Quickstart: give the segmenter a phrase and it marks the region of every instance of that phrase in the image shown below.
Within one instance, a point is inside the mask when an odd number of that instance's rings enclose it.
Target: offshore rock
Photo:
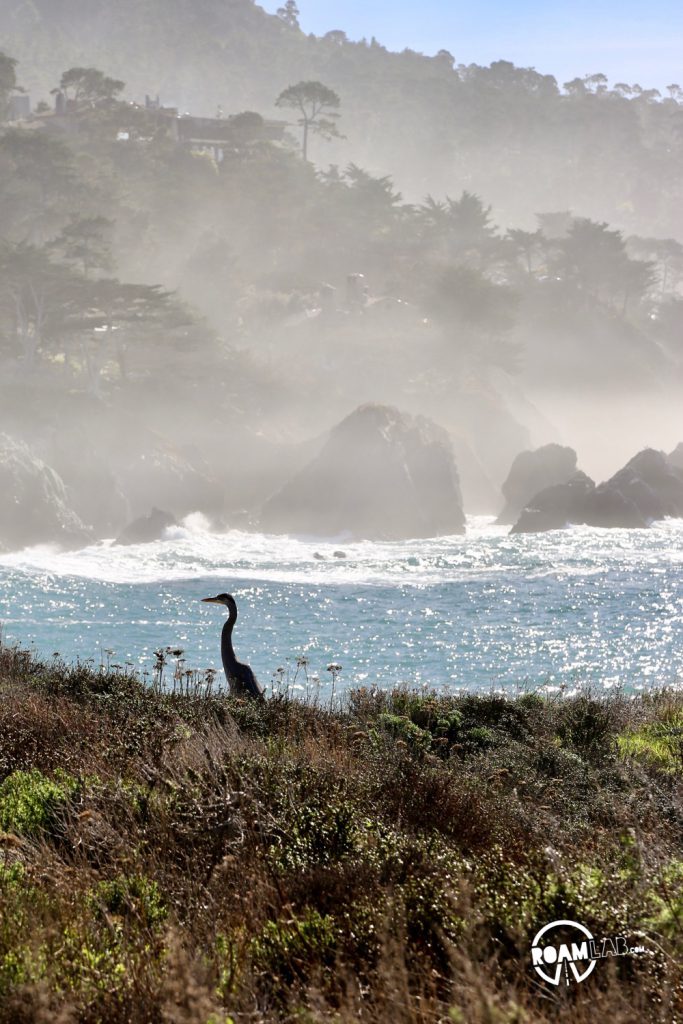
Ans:
[[[673,464],[669,457],[662,452],[651,449],[644,449],[631,459],[628,463],[603,485],[607,489],[618,492],[635,505],[646,524],[667,517],[683,517],[683,470]]]
[[[118,545],[130,545],[142,543],[149,543],[162,538],[167,528],[177,525],[177,521],[171,514],[157,508],[153,508],[147,516],[139,517],[126,526],[114,543]]]
[[[633,501],[632,497],[611,486],[607,483],[603,483],[594,489],[586,498],[581,518],[574,520],[592,526],[605,528],[640,529],[645,528],[649,521],[642,513],[638,505]]]
[[[497,520],[499,525],[515,523],[522,512],[539,493],[555,486],[567,483],[577,472],[577,456],[574,449],[552,443],[543,446],[535,450],[522,452],[514,459],[507,478],[502,487],[505,505]]]
[[[595,490],[595,483],[584,473],[578,470],[569,481],[546,488],[535,495],[512,528],[511,533],[532,533],[565,528],[570,525],[584,522],[586,502],[592,495]]]
[[[626,465],[608,480],[596,487],[580,472],[566,484],[546,489],[533,497],[514,526],[512,532],[536,532],[576,524],[607,528],[644,528],[653,522],[668,517],[683,517],[683,470],[662,452],[651,449],[645,449],[632,458]]]
[[[671,465],[680,469],[683,469],[683,442],[680,442],[674,450],[669,454],[668,459]]]
[[[361,539],[402,539],[464,533],[465,524],[459,480],[450,438],[445,430],[424,417],[412,417],[391,406],[368,404],[360,407],[332,429],[320,453],[263,506],[260,525],[265,531],[331,537],[343,535]]]

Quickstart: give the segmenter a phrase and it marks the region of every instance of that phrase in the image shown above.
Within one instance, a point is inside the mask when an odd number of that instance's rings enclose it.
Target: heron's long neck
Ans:
[[[223,627],[221,637],[221,653],[224,669],[228,677],[232,674],[237,663],[232,642],[232,633],[237,617],[236,612],[230,612],[229,616]]]

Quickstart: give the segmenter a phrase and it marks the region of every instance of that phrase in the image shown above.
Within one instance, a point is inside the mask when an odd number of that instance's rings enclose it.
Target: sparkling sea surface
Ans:
[[[155,648],[183,647],[187,668],[220,668],[219,639],[224,609],[200,603],[200,598],[228,590],[236,596],[240,614],[234,635],[237,656],[250,663],[266,687],[279,666],[296,690],[307,683],[296,659],[306,656],[310,687],[330,691],[330,662],[343,665],[337,688],[377,684],[479,689],[562,688],[566,693],[589,684],[601,689],[619,685],[629,690],[683,683],[683,520],[669,520],[645,530],[603,530],[580,527],[539,535],[512,536],[486,518],[469,518],[467,536],[391,543],[324,541],[241,532],[211,533],[198,513],[167,533],[163,542],[121,548],[105,542],[68,554],[46,546],[0,557],[0,618],[5,642],[33,645],[40,654],[152,669]],[[341,549],[347,558],[333,557]]]

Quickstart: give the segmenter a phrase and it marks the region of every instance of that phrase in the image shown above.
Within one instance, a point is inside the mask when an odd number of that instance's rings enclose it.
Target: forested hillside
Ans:
[[[22,62],[22,81],[35,99],[45,98],[65,68],[88,64],[127,82],[127,94],[138,100],[159,93],[165,102],[212,117],[219,105],[228,113],[252,108],[268,115],[282,88],[299,79],[321,80],[343,97],[343,143],[317,146],[312,158],[319,164],[354,161],[373,173],[392,174],[399,188],[412,202],[430,193],[458,195],[463,188],[485,195],[503,222],[532,227],[535,212],[560,209],[612,223],[629,232],[683,238],[683,92],[674,82],[662,97],[646,83],[609,83],[596,67],[594,74],[565,83],[500,60],[489,67],[471,65],[466,51],[425,56],[409,51],[389,53],[376,41],[349,42],[341,26],[323,38],[307,37],[298,27],[295,16],[288,21],[265,12],[249,0],[121,0],[114,5],[103,0],[1,0],[0,13],[1,47]]]

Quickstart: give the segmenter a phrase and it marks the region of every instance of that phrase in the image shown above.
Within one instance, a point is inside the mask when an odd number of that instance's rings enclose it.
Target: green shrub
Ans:
[[[612,706],[606,701],[582,695],[567,703],[562,710],[561,720],[558,726],[558,734],[564,745],[573,749],[582,756],[592,760],[601,760],[613,749],[614,717]]]
[[[6,995],[12,988],[37,982],[43,974],[45,969],[44,963],[35,959],[29,946],[17,944],[13,949],[0,956],[0,996]]]
[[[637,729],[621,733],[617,738],[618,752],[623,759],[629,756],[639,757],[668,772],[674,772],[683,768],[683,714],[669,721],[646,724]]]
[[[331,794],[328,802],[322,804],[313,799],[289,811],[279,841],[272,854],[273,858],[282,868],[298,870],[313,865],[324,865],[339,861],[355,853],[358,847],[358,832],[356,808],[352,802],[342,799],[336,794]]]
[[[486,750],[496,745],[496,736],[492,729],[483,726],[479,726],[467,730],[463,736],[463,741],[468,745],[478,750]]]
[[[157,883],[141,875],[126,876],[121,875],[114,879],[100,882],[90,893],[90,901],[95,908],[105,910],[110,914],[123,917],[132,916],[141,921],[144,926],[153,927],[163,922],[169,914]]]
[[[570,779],[574,777],[584,778],[587,771],[587,765],[578,754],[570,750],[566,750],[558,745],[548,744],[541,747],[535,759],[535,768],[540,774],[549,778],[557,778]]]
[[[21,885],[25,878],[25,869],[22,863],[18,862],[7,864],[0,861],[0,888],[4,886],[11,887]]]
[[[665,866],[657,880],[657,885],[650,888],[646,895],[646,903],[650,908],[646,923],[648,927],[672,939],[683,937],[683,860],[673,859]]]
[[[65,807],[78,786],[77,780],[63,772],[57,772],[53,779],[48,778],[35,768],[29,771],[15,771],[0,784],[0,827],[3,831],[26,835],[33,835],[54,830],[61,809]]]
[[[378,717],[378,724],[381,729],[390,735],[405,742],[412,748],[418,750],[427,750],[431,745],[431,735],[429,731],[421,728],[408,717],[393,714],[383,713]]]
[[[257,973],[263,973],[269,979],[277,979],[279,984],[285,983],[290,985],[297,981],[305,981],[315,969],[332,964],[338,939],[337,930],[333,918],[328,915],[322,915],[316,910],[307,908],[300,917],[292,917],[286,920],[268,921],[259,935],[252,940],[251,947],[252,962]]]

